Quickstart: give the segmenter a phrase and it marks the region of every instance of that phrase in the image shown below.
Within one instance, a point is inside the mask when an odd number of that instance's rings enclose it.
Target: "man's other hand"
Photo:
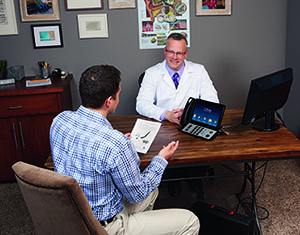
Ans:
[[[180,120],[184,109],[183,108],[181,109],[173,109],[172,111],[168,111],[165,113],[165,117],[164,118],[170,122],[175,123],[179,125],[180,125]]]
[[[179,141],[174,141],[170,142],[167,146],[163,146],[163,147],[158,154],[160,156],[167,160],[172,157],[174,153],[177,149],[179,144]]]

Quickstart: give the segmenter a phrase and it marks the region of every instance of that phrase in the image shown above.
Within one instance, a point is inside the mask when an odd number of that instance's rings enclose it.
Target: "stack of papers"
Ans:
[[[51,84],[51,79],[49,78],[45,79],[41,79],[33,80],[27,80],[26,83],[26,87],[33,87],[38,86],[51,85],[52,83]]]
[[[149,121],[141,119],[137,119],[137,120],[134,127],[133,128],[131,133],[132,139],[131,139],[135,147],[137,152],[146,154],[155,138],[160,128],[161,124],[162,123],[158,122]]]

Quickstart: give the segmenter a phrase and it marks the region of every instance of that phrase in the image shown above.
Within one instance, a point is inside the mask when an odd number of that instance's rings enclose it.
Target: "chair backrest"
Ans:
[[[143,73],[141,73],[138,79],[138,83],[139,87],[140,87],[144,77],[145,73],[144,71]]]
[[[79,184],[74,178],[49,170],[37,167],[20,161],[14,164],[12,167],[20,189],[22,193],[35,227],[36,233],[45,235],[50,234],[73,234],[81,235],[86,234],[93,234],[106,235],[108,234],[94,215],[88,201]]]

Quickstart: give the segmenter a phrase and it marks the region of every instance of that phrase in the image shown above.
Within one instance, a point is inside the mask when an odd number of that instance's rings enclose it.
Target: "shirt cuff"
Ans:
[[[164,115],[165,117],[165,113],[169,110],[165,110],[160,116],[160,120],[162,121],[165,120]]]
[[[158,155],[156,156],[151,160],[157,162],[162,166],[165,168],[167,167],[168,163],[168,161],[161,156]]]

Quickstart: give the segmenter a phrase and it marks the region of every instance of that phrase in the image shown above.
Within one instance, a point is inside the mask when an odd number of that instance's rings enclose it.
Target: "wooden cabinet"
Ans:
[[[50,152],[49,133],[50,126],[54,117],[63,110],[72,109],[72,102],[71,97],[70,82],[73,77],[71,74],[64,80],[51,78],[52,85],[42,86],[30,88],[26,88],[26,80],[33,78],[29,76],[13,85],[8,85],[0,86],[0,148],[0,181],[15,179],[11,169],[11,165],[20,160],[39,166],[43,166]]]

